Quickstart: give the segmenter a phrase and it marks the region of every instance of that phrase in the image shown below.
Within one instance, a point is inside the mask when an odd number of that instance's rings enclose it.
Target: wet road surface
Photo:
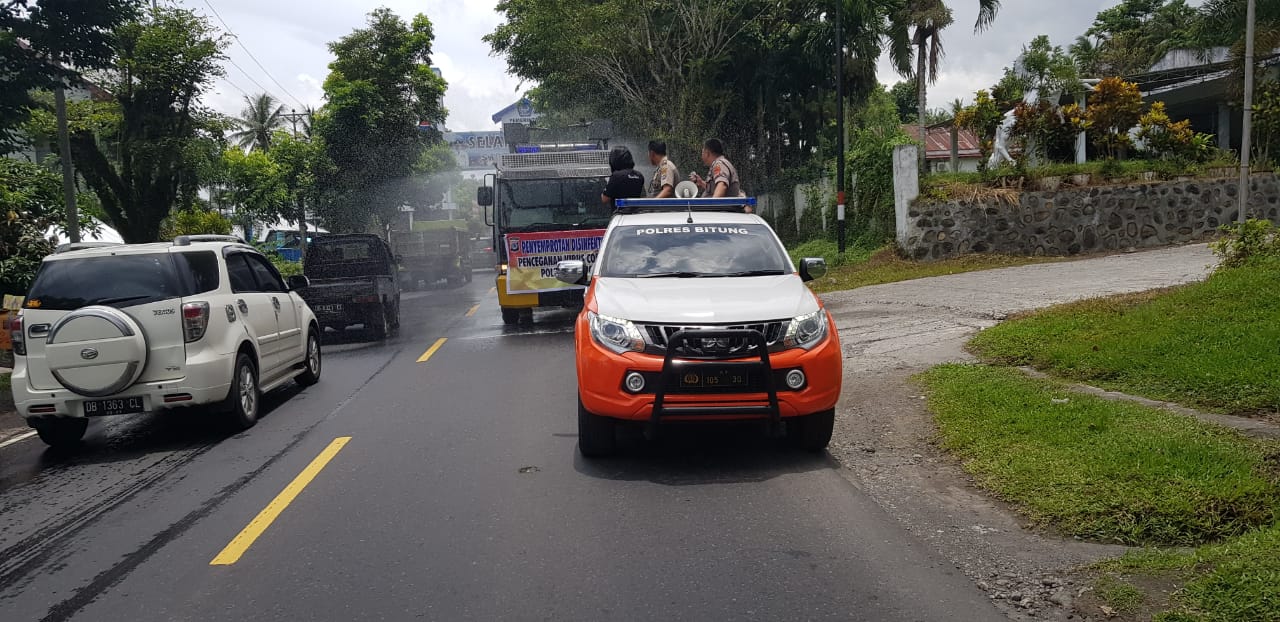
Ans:
[[[82,449],[55,453],[33,438],[0,449],[0,620],[283,620],[702,619],[999,620],[984,595],[839,474],[834,459],[785,450],[752,427],[678,428],[655,443],[631,437],[618,458],[588,463],[577,454],[571,311],[540,312],[533,327],[502,327],[489,276],[478,272],[476,281],[460,289],[406,294],[401,335],[384,343],[364,343],[355,332],[328,336],[322,380],[306,391],[290,387],[266,396],[264,417],[253,430],[232,435],[210,418],[187,412],[93,421]]]

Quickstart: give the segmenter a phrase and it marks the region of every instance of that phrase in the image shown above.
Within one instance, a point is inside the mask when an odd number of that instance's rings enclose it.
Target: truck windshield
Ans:
[[[681,224],[658,226],[619,226],[613,230],[605,244],[601,276],[631,278],[682,278],[756,276],[790,274],[791,267],[782,248],[769,228],[760,224],[690,225]]]
[[[605,180],[596,178],[578,179],[505,180],[498,183],[500,207],[505,231],[516,231],[530,229],[558,229],[601,227],[609,222],[613,211],[607,206],[602,204],[600,198],[605,186]]]

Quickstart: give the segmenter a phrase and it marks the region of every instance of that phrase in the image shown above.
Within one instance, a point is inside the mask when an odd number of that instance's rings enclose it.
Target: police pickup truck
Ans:
[[[808,451],[824,451],[830,439],[842,380],[842,356],[834,323],[820,300],[804,283],[826,273],[825,261],[811,257],[795,267],[773,230],[758,216],[743,211],[754,204],[754,198],[727,199],[641,199],[617,201],[619,210],[605,232],[598,259],[589,271],[581,261],[565,261],[556,266],[556,277],[564,283],[586,285],[584,308],[577,319],[575,340],[578,389],[579,450],[586,457],[602,456],[614,452],[616,427],[628,423],[647,425],[653,432],[666,423],[759,420]]]

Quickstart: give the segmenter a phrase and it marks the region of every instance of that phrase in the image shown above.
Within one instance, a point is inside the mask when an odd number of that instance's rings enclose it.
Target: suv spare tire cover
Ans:
[[[52,326],[47,338],[45,351],[46,361],[52,374],[62,386],[78,394],[89,397],[109,396],[130,387],[145,369],[148,351],[146,339],[139,325],[127,314],[115,308],[103,306],[90,306],[69,313]]]

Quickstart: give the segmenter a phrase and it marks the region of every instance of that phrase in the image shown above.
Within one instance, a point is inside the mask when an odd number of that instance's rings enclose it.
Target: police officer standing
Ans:
[[[702,196],[716,198],[745,196],[741,190],[740,178],[736,169],[733,165],[724,155],[723,143],[718,139],[712,138],[705,141],[701,155],[702,161],[710,167],[708,175],[705,180],[695,173],[690,174],[690,179],[696,183],[702,192]],[[744,211],[750,211],[750,207],[744,207]]]
[[[648,194],[649,198],[667,198],[674,197],[674,189],[679,177],[678,169],[675,164],[671,162],[667,156],[667,147],[665,142],[659,141],[651,141],[648,146],[650,163],[656,168],[649,185]]]

